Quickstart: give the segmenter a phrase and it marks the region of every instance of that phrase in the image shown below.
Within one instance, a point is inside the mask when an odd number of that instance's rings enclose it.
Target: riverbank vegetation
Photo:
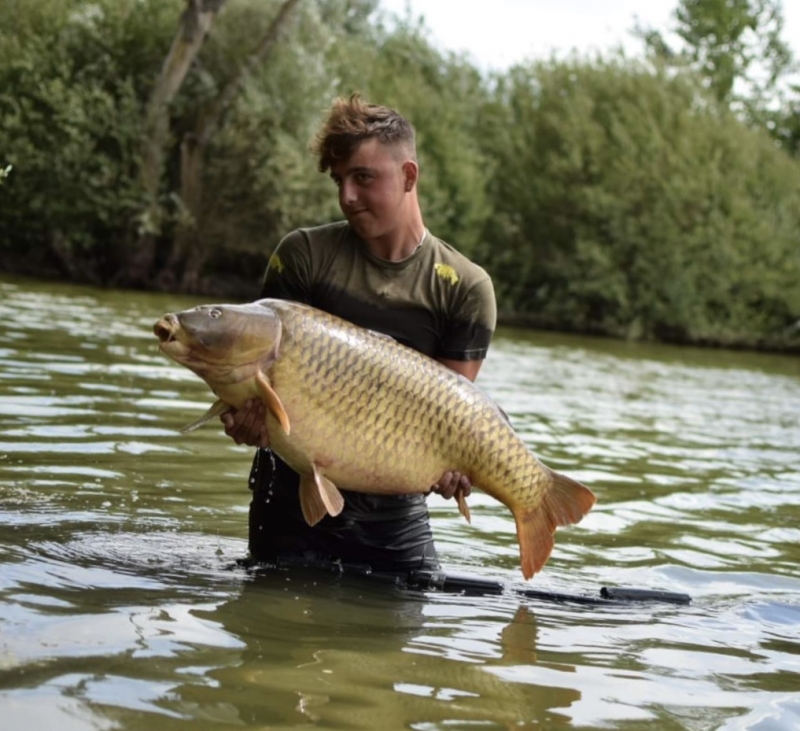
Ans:
[[[332,97],[358,90],[366,97],[401,109],[417,127],[422,176],[420,190],[428,226],[491,271],[505,319],[540,327],[635,338],[800,351],[800,91],[787,82],[792,53],[780,40],[780,3],[758,0],[723,4],[738,17],[715,17],[708,10],[721,4],[702,0],[680,1],[676,15],[677,46],[655,31],[640,28],[644,52],[639,59],[616,53],[535,60],[499,73],[484,74],[467,58],[443,52],[432,44],[423,25],[413,19],[386,21],[373,0],[0,0],[0,265],[4,270],[124,287],[163,289],[243,300],[255,297],[269,252],[288,230],[339,218],[333,184],[317,171],[307,146]],[[748,32],[762,44],[754,54]]]

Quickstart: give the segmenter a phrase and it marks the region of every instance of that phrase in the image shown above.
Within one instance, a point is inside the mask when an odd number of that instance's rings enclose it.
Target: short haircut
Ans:
[[[411,124],[396,110],[364,101],[358,93],[354,93],[348,99],[339,98],[334,101],[328,117],[313,141],[311,150],[319,159],[319,172],[326,172],[337,162],[348,159],[365,140],[376,137],[383,145],[400,146],[408,157],[416,161],[415,133]]]

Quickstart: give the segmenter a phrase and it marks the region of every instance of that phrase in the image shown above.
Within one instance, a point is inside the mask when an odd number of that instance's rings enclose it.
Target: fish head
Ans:
[[[220,304],[216,305],[204,305],[180,312],[166,314],[155,323],[153,330],[158,339],[161,351],[207,380],[215,373],[223,374],[253,366],[253,370],[264,370],[277,359],[281,336],[281,321],[275,310],[266,305],[254,303],[245,305]]]

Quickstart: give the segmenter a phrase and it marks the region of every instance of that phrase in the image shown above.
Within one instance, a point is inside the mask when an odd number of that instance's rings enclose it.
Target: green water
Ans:
[[[800,722],[800,358],[675,348],[518,331],[500,331],[479,380],[507,411],[518,430],[544,461],[593,487],[599,504],[579,526],[558,531],[554,555],[530,587],[595,596],[601,586],[632,586],[690,593],[692,606],[640,604],[598,607],[528,601],[513,590],[523,587],[511,514],[488,496],[472,494],[473,526],[465,524],[452,504],[433,496],[429,502],[439,552],[447,570],[499,580],[509,588],[502,596],[475,597],[413,592],[365,580],[306,574],[249,575],[234,565],[246,552],[249,449],[235,446],[214,423],[186,437],[177,432],[211,403],[205,384],[159,354],[150,328],[160,314],[201,302],[195,299],[64,286],[0,277],[0,726],[4,731],[114,729],[442,729],[796,729]]]

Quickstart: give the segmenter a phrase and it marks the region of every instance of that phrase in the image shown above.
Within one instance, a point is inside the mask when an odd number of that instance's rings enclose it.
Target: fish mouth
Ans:
[[[173,343],[176,339],[176,335],[179,325],[178,319],[175,315],[171,314],[163,317],[154,324],[153,331],[161,344]]]

